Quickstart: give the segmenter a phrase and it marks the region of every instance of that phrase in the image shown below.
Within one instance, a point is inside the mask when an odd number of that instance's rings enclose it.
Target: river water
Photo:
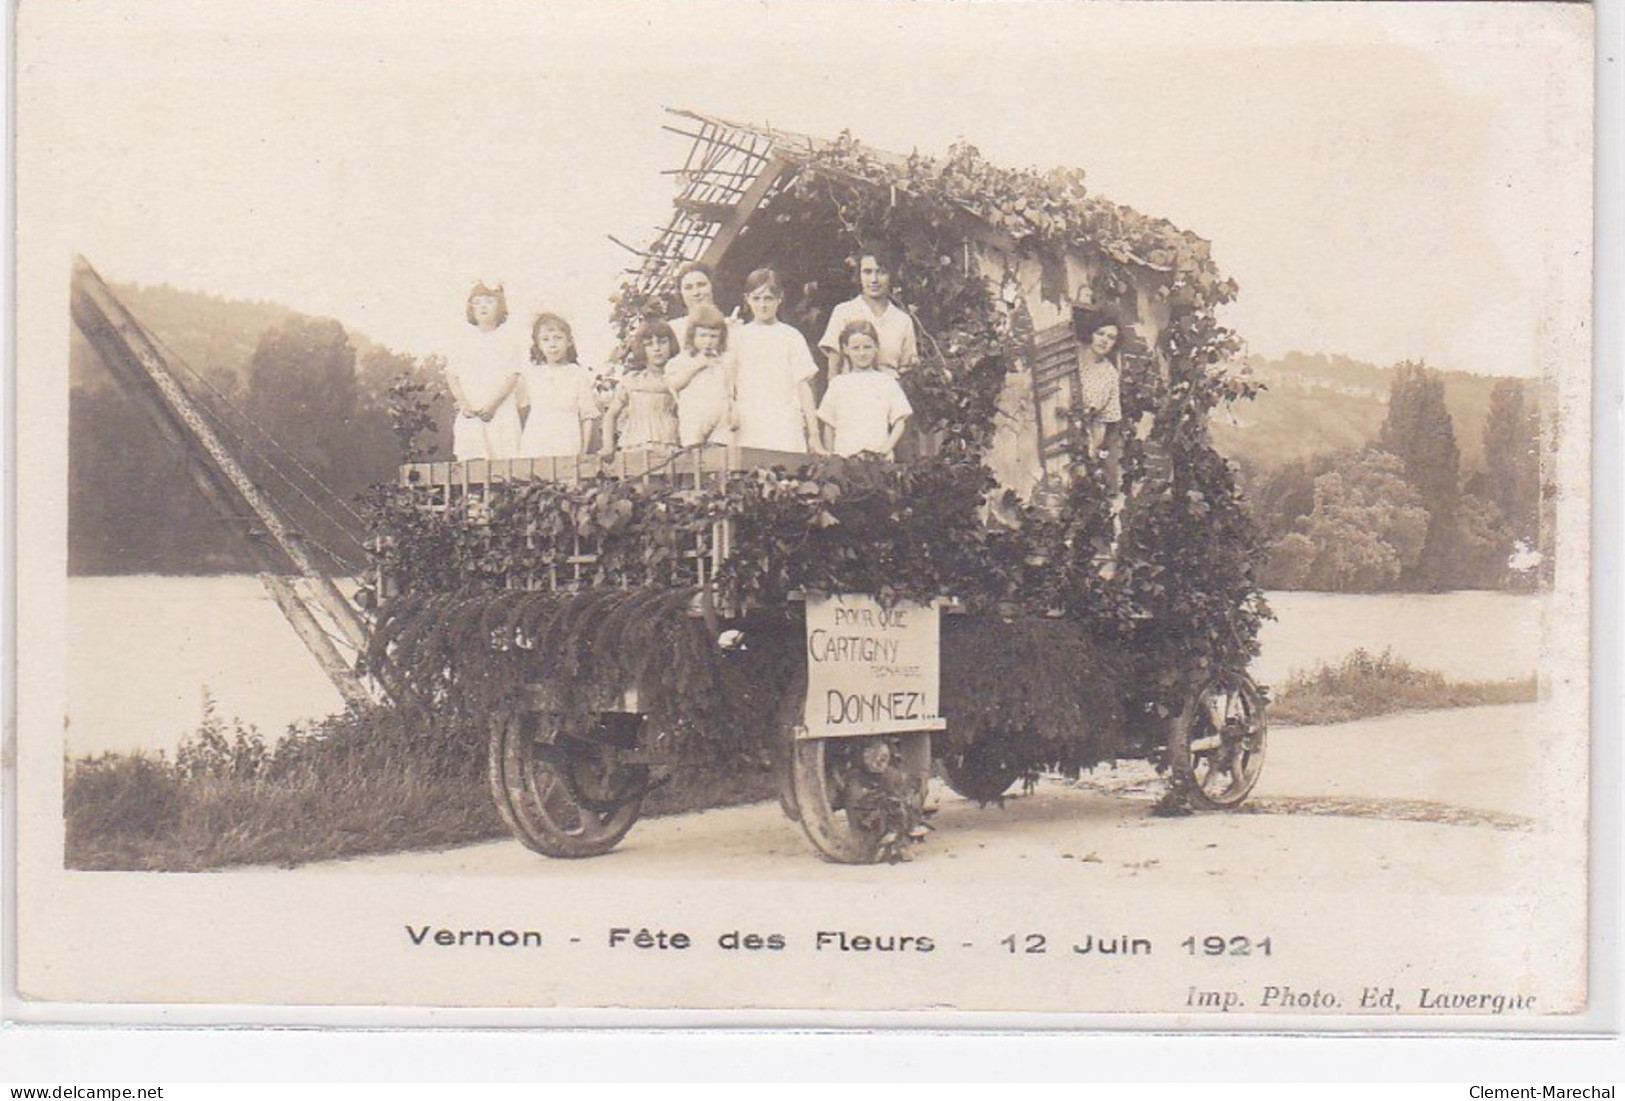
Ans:
[[[342,701],[254,577],[76,577],[68,580],[69,670],[67,750],[71,756],[140,749],[170,750],[202,720],[205,696],[212,697],[218,716],[252,725],[268,736],[342,708]],[[1337,659],[1358,646],[1374,651],[1388,649],[1419,667],[1437,669],[1453,679],[1512,679],[1530,674],[1538,663],[1542,598],[1529,594],[1470,592],[1438,594],[1352,595],[1292,592],[1269,595],[1277,619],[1265,626],[1255,674],[1262,682],[1280,684],[1292,671]]]

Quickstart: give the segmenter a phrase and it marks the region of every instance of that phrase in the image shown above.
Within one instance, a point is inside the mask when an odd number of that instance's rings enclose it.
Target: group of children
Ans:
[[[764,268],[751,273],[744,285],[749,322],[726,318],[714,303],[714,275],[704,264],[685,264],[677,280],[686,315],[673,323],[649,318],[632,335],[626,369],[599,377],[578,362],[571,326],[556,314],[542,313],[530,325],[528,348],[519,346],[506,327],[508,308],[502,287],[475,286],[467,299],[466,318],[472,330],[448,358],[447,382],[457,407],[452,444],[457,460],[576,456],[625,450],[727,444],[780,451],[893,456],[912,411],[895,371],[915,359],[913,319],[889,300],[889,276],[873,256],[861,259],[860,297],[837,307],[819,347],[829,355],[829,378],[821,402],[814,403],[813,384],[819,371],[801,331],[778,317],[785,295],[776,272]]]
[[[586,426],[599,416],[593,377],[579,364],[569,323],[555,314],[542,313],[531,324],[528,346],[518,340],[513,329],[507,327],[508,309],[503,288],[478,285],[469,293],[465,317],[472,329],[450,351],[445,377],[457,409],[453,427],[453,449],[457,460],[500,459],[578,454],[586,437]]]

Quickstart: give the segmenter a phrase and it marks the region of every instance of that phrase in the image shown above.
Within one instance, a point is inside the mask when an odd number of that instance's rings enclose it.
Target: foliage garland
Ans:
[[[546,670],[546,709],[566,724],[589,725],[598,711],[618,709],[624,688],[637,686],[639,709],[659,736],[656,744],[673,759],[691,763],[763,764],[771,745],[764,716],[773,714],[799,676],[805,629],[793,608],[763,609],[735,620],[745,645],[722,650],[704,617],[693,614],[699,589],[639,588],[561,593],[511,591],[459,596],[404,596],[386,604],[369,647],[368,661],[391,663],[397,682],[412,690],[406,704],[433,713],[437,722],[459,730],[478,729],[514,708]],[[1127,653],[1095,640],[1080,624],[1060,618],[965,613],[946,616],[943,630],[942,701],[950,748],[960,749],[988,736],[1018,745],[1024,762],[1074,773],[1124,751],[1122,686],[1133,667]]]
[[[761,715],[773,713],[794,672],[801,645],[800,628],[783,614],[756,616],[751,622],[749,647],[723,653],[704,620],[689,615],[698,589],[645,588],[564,593],[510,591],[457,595],[407,595],[386,604],[369,645],[368,662],[388,662],[412,694],[406,705],[427,709],[442,723],[478,725],[513,711],[543,669],[549,694],[546,709],[566,724],[589,724],[597,711],[618,709],[625,688],[637,687],[640,709],[659,736],[659,747],[689,763],[766,763]]]

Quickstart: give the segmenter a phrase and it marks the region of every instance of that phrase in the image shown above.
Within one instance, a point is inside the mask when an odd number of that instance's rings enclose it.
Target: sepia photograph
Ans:
[[[388,1010],[489,1010],[488,1022],[1574,1033],[1603,1028],[1592,873],[1591,779],[1593,13],[1587,4],[854,2],[24,0],[16,19],[16,440],[15,1018],[48,1022],[176,1010],[216,1021],[381,1021]]]

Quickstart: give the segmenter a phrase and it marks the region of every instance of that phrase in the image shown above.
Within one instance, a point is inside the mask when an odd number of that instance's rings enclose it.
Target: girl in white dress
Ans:
[[[529,410],[521,436],[519,451],[521,457],[574,457],[585,451],[592,423],[599,415],[592,374],[579,364],[571,330],[564,318],[544,312],[535,319],[531,332],[530,365],[524,373],[522,402]]]
[[[843,369],[838,337],[849,323],[858,320],[868,320],[874,325],[879,341],[878,363],[882,369],[894,372],[917,363],[919,356],[913,320],[906,310],[892,302],[890,297],[896,263],[878,249],[863,249],[849,261],[858,277],[859,296],[834,306],[819,346],[828,356],[829,379],[834,379]]]
[[[874,323],[861,319],[848,322],[839,333],[837,346],[841,359],[841,371],[831,381],[818,410],[818,418],[832,429],[831,451],[836,455],[849,456],[869,452],[891,459],[913,409],[895,375],[880,366],[881,338]]]
[[[617,378],[603,419],[602,454],[611,455],[617,449],[641,449],[678,445],[678,425],[676,404],[668,385],[667,368],[678,348],[670,326],[663,321],[649,320],[639,327],[632,339],[632,368]]]
[[[453,424],[453,449],[456,460],[509,459],[518,454],[521,432],[518,395],[522,366],[522,345],[512,330],[503,327],[509,315],[503,288],[479,285],[470,290],[464,314],[472,329],[453,347],[444,373],[456,406],[457,414]]]
[[[729,332],[737,363],[736,406],[739,426],[737,440],[739,446],[793,452],[823,452],[812,392],[812,381],[818,371],[801,331],[777,320],[783,298],[783,289],[775,273],[768,269],[757,269],[745,281],[745,299],[754,320]]]
[[[737,425],[733,396],[736,382],[736,364],[728,348],[729,325],[720,311],[713,306],[699,306],[689,317],[685,354],[672,362],[667,373],[668,386],[676,398],[680,442],[685,448],[709,443],[728,444]]]

